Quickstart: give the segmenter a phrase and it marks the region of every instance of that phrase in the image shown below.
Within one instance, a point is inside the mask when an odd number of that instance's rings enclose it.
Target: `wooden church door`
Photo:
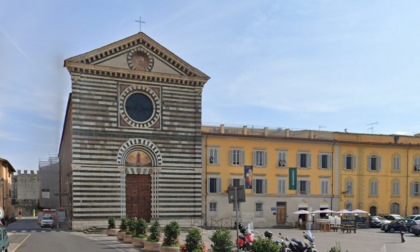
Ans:
[[[151,218],[151,175],[130,175],[132,174],[126,176],[126,209],[127,217],[131,218],[133,217],[142,218],[149,222]]]

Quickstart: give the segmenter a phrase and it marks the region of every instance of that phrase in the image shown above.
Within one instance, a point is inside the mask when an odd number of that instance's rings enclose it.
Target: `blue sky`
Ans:
[[[141,16],[146,23],[142,25],[142,31],[185,60],[211,77],[203,91],[203,124],[218,125],[280,128],[340,131],[363,133],[412,135],[420,132],[419,102],[420,56],[420,1],[358,0],[260,0],[223,1],[205,0],[190,1],[92,0],[0,0],[0,157],[7,159],[18,170],[37,170],[39,160],[57,155],[60,141],[67,99],[71,88],[70,76],[63,66],[64,59],[81,54],[137,33],[140,27],[135,21]]]

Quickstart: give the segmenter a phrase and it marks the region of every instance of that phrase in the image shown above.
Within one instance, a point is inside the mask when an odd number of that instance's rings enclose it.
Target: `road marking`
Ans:
[[[25,241],[29,238],[30,234],[25,237],[27,238],[24,238],[22,242],[21,242],[12,250],[11,251],[11,252],[15,252]]]

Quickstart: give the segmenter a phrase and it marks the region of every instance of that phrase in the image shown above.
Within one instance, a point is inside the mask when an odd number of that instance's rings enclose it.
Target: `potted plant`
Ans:
[[[108,222],[108,226],[107,235],[110,236],[115,236],[117,235],[118,229],[116,229],[116,226],[114,217],[109,217]]]
[[[161,242],[160,241],[160,237],[161,229],[160,225],[158,221],[156,221],[150,226],[149,231],[149,235],[144,243],[144,250],[147,251],[160,251]]]
[[[212,251],[217,252],[231,252],[234,246],[234,244],[232,240],[230,230],[226,229],[218,229],[211,235],[210,239],[213,243],[211,246]]]
[[[131,218],[127,219],[127,229],[124,235],[123,242],[128,243],[132,243],[132,235],[134,231],[134,227],[135,219]]]
[[[135,224],[135,232],[133,236],[132,241],[133,246],[143,248],[144,246],[144,241],[146,240],[147,226],[147,222],[142,218],[141,218],[137,220]]]
[[[127,229],[127,219],[125,218],[121,218],[120,227],[120,228],[117,234],[117,239],[119,240],[123,240],[125,233]]]
[[[160,252],[171,252],[169,251],[179,252],[179,243],[178,238],[181,232],[181,228],[178,222],[174,221],[172,221],[166,225],[164,229],[164,237],[162,245],[160,248]]]
[[[203,241],[202,236],[200,229],[196,228],[197,227],[193,227],[188,230],[188,234],[186,235],[185,244],[184,244],[180,247],[180,251],[183,252],[202,252],[206,251],[205,249],[205,245]]]

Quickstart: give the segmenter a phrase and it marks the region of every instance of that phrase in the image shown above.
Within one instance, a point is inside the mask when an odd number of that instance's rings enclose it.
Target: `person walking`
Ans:
[[[401,239],[401,243],[404,243],[405,242],[404,235],[407,230],[406,225],[405,227],[405,222],[403,219],[400,223],[400,229]]]

